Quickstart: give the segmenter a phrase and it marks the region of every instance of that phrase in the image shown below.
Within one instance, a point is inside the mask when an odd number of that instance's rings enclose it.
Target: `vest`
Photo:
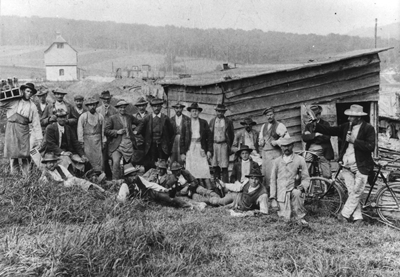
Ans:
[[[152,141],[158,143],[160,143],[161,137],[161,130],[162,132],[161,123],[161,118],[160,118],[157,116],[153,118],[152,129]]]

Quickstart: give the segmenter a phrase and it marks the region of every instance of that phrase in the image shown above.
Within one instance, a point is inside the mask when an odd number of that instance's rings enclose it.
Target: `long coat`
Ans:
[[[199,118],[200,132],[200,140],[202,149],[207,153],[208,152],[213,152],[213,142],[208,124],[206,120]],[[181,154],[186,154],[190,147],[192,135],[191,126],[191,119],[187,120],[182,126],[180,142],[180,148]]]
[[[84,155],[84,152],[75,134],[72,130],[70,126],[64,124],[64,133],[66,137],[67,149],[61,149],[59,146],[59,131],[57,122],[52,124],[48,125],[46,129],[45,136],[45,140],[46,142],[44,152],[53,152],[54,154],[59,156],[64,151],[68,151],[74,154],[78,154],[80,156]]]
[[[368,175],[373,168],[374,164],[371,153],[375,150],[375,131],[374,127],[370,124],[362,121],[357,137],[354,143],[354,147],[356,163],[358,169],[361,174]],[[316,126],[315,131],[323,134],[333,136],[337,136],[342,139],[342,144],[339,155],[339,159],[342,160],[348,146],[348,142],[346,140],[346,136],[349,129],[349,123],[345,123],[335,127],[327,126],[317,123]]]
[[[161,123],[162,128],[161,133],[161,147],[165,154],[169,156],[171,152],[173,144],[175,134],[171,123],[169,118],[165,114],[161,114]],[[143,136],[145,144],[144,151],[144,155],[146,155],[151,147],[152,143],[152,134],[153,116],[154,115],[150,114],[140,121],[139,125],[136,129],[137,134],[141,134]]]
[[[235,137],[233,123],[229,118],[225,117],[224,116],[225,122],[225,136],[226,142],[228,146],[228,153],[232,152],[231,151],[231,148],[234,141],[234,135]],[[214,138],[214,129],[215,125],[216,117],[212,118],[210,121],[209,127],[210,126],[211,135],[212,141]]]
[[[107,137],[108,141],[108,148],[110,153],[114,152],[119,146],[122,140],[122,135],[117,135],[117,131],[124,128],[123,124],[120,117],[120,114],[116,114],[111,116],[106,121],[105,128],[104,132]],[[134,140],[135,136],[134,136],[132,128],[132,124],[138,125],[140,121],[135,117],[131,115],[127,114],[123,116],[125,116],[127,121],[128,134],[132,141],[132,143],[136,148],[136,141]]]
[[[314,124],[310,123],[305,126],[305,129],[302,135],[302,138],[305,143],[306,141],[306,150],[310,149],[311,144],[316,144],[321,145],[321,146],[323,150],[323,156],[328,160],[332,160],[334,157],[334,153],[330,139],[330,136],[326,135],[319,136],[315,136],[316,133],[314,129]],[[330,127],[330,124],[322,119],[320,119],[319,124]],[[304,133],[308,131],[311,134],[306,134]]]

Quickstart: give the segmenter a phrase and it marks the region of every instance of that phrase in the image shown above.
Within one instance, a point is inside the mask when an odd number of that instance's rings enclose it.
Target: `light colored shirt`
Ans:
[[[62,135],[64,134],[65,130],[64,126],[62,126],[57,123],[58,128],[59,132],[59,147],[61,147],[62,139]]]
[[[176,114],[175,118],[175,122],[177,126],[180,126],[181,124],[182,118],[182,114],[181,116],[177,116]]]
[[[76,107],[75,108],[79,115],[80,114],[81,115],[83,113],[84,109],[82,108],[80,109]]]
[[[350,167],[350,169],[352,172],[356,172],[357,170],[356,160],[355,157],[354,144],[349,142],[345,153],[343,157],[343,165],[347,167]],[[358,124],[353,127],[351,132],[351,136],[355,138],[358,136],[359,131],[361,124]]]
[[[252,149],[255,149],[254,142],[253,134],[251,131],[250,133],[245,130],[244,135],[244,144],[248,146]]]
[[[246,161],[242,160],[241,165],[241,179],[240,181],[242,182],[247,178],[244,176],[249,175],[250,171],[250,167],[251,163],[250,164],[250,159],[249,159]]]
[[[42,104],[44,103],[39,103],[41,109],[43,112],[46,107],[47,105],[47,103]]]
[[[200,138],[200,126],[199,121],[200,120],[196,119],[197,120],[191,119],[191,127],[192,135],[192,139],[195,139]]]
[[[156,117],[161,118],[161,113],[157,114],[153,113],[152,116],[154,119]]]

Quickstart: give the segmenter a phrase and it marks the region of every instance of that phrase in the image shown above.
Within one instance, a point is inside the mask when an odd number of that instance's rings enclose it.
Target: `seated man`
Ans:
[[[218,181],[219,185],[220,185],[229,191],[229,192],[225,197],[221,198],[209,198],[210,205],[217,206],[222,206],[226,205],[231,204],[232,208],[242,211],[247,211],[252,210],[259,209],[261,213],[268,214],[268,197],[266,189],[262,182],[263,175],[261,173],[259,166],[255,163],[254,167],[252,167],[249,174],[245,175],[246,179],[242,183],[238,181],[234,183],[225,183]]]
[[[75,177],[62,165],[58,165],[59,158],[51,153],[46,153],[44,157],[41,162],[45,165],[42,174],[39,180],[40,183],[45,183],[54,182],[58,184],[61,184],[67,187],[77,186],[85,190],[93,189],[97,189],[101,192],[104,192],[104,189],[103,189],[97,185],[86,180]]]
[[[179,195],[187,196],[191,198],[197,202],[204,202],[208,203],[210,198],[220,198],[220,196],[215,192],[211,190],[207,189],[203,187],[198,184],[198,180],[187,170],[182,168],[182,166],[177,162],[172,162],[170,169],[172,173],[176,179],[175,185],[178,192],[179,190]]]
[[[240,150],[236,151],[235,155],[236,157],[240,157],[236,163],[235,161],[230,178],[230,183],[234,183],[238,181],[242,183],[246,178],[247,177],[244,177],[250,173],[250,169],[258,165],[258,164],[251,159],[250,158],[250,154],[252,153],[253,149],[246,145],[241,145]]]
[[[304,225],[308,224],[303,218],[306,213],[304,206],[304,192],[309,187],[310,179],[306,163],[304,158],[294,153],[293,152],[294,141],[290,138],[283,138],[279,140],[283,155],[282,155],[274,160],[271,174],[270,187],[270,191],[271,207],[279,207],[278,216],[282,217],[287,220],[293,219]]]
[[[175,190],[171,189],[165,188],[154,182],[150,182],[144,178],[137,175],[138,170],[130,164],[126,164],[124,168],[124,182],[121,186],[118,195],[118,200],[125,202],[128,198],[135,197],[141,197],[156,201],[162,202],[175,207],[186,208],[192,208],[193,206],[185,201],[175,198]]]
[[[166,161],[162,160],[161,160],[157,162],[156,163],[157,168],[153,168],[149,169],[146,173],[142,175],[142,178],[146,179],[147,181],[156,183],[162,186],[162,187],[170,189],[175,184],[177,180],[173,174],[168,174],[167,171],[167,165]]]
[[[88,160],[80,143],[79,143],[75,133],[69,125],[66,125],[67,113],[61,109],[56,111],[57,122],[51,124],[47,126],[45,134],[45,143],[42,149],[46,153],[52,152],[61,159],[61,165],[70,170],[70,165],[72,165],[73,172],[76,169],[80,171],[84,171],[85,164]]]

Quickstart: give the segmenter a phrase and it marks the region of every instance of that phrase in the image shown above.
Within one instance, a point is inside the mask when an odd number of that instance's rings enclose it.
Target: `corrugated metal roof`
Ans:
[[[392,49],[392,47],[387,48],[381,48],[357,50],[333,55],[321,60],[317,60],[302,64],[288,64],[256,65],[233,68],[228,70],[217,71],[204,73],[193,75],[189,78],[166,78],[157,82],[160,84],[166,86],[170,85],[193,86],[205,86],[247,78],[260,76],[273,73],[288,71],[293,71],[305,68],[314,67],[339,61],[356,57],[373,54]]]

